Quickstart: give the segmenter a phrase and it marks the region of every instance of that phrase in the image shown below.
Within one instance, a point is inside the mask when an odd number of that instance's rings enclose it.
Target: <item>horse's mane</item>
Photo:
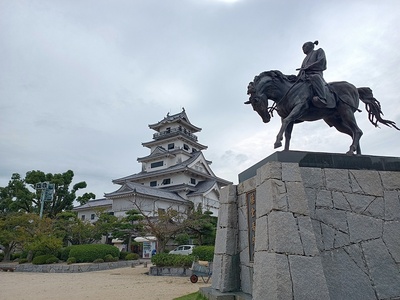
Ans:
[[[277,79],[281,81],[281,82],[286,81],[293,83],[297,80],[297,76],[295,75],[286,75],[281,72],[282,71],[276,70],[271,70],[269,71],[265,71],[256,76],[255,77],[253,81],[256,86],[258,83],[263,77],[268,76],[272,78],[273,78],[273,80]]]

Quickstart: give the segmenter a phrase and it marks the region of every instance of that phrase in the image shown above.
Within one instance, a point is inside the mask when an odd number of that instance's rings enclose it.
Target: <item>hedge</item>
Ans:
[[[121,251],[120,254],[119,258],[122,260],[125,260],[128,253],[129,252],[123,251]]]
[[[125,260],[138,260],[139,258],[139,254],[135,253],[130,253],[125,256]]]
[[[76,263],[76,259],[73,257],[69,257],[66,262],[68,263],[66,264],[71,264]]]
[[[59,259],[63,261],[67,261],[69,257],[69,253],[71,249],[74,246],[69,246],[67,247],[61,248],[59,251],[58,255]]]
[[[158,267],[191,267],[194,257],[190,255],[181,255],[171,254],[161,253],[155,255],[151,257],[151,262]]]
[[[193,250],[192,255],[196,257],[200,260],[205,261],[213,261],[214,253],[214,246],[196,246]]]
[[[106,262],[114,262],[119,260],[119,258],[118,257],[114,257],[110,254],[108,254],[104,256],[103,260]]]
[[[32,264],[38,265],[43,264],[49,264],[56,263],[58,262],[58,258],[53,255],[46,254],[48,255],[41,255],[37,256],[32,260]]]
[[[92,262],[97,259],[104,259],[105,256],[109,254],[114,257],[119,257],[119,249],[115,246],[103,244],[89,244],[85,245],[77,245],[71,246],[69,253],[69,257],[75,257],[77,263],[86,262]]]

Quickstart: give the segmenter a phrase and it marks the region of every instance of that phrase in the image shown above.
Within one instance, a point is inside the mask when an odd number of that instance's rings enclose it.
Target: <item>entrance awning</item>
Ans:
[[[138,237],[134,238],[134,241],[137,242],[142,242],[157,241],[157,238],[153,236],[148,236],[146,237]]]

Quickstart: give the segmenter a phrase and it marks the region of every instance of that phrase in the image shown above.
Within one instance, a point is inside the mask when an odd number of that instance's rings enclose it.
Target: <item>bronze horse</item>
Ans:
[[[282,146],[283,133],[285,136],[285,145],[284,150],[289,150],[291,135],[294,123],[299,123],[305,121],[314,121],[322,119],[331,127],[335,127],[339,131],[352,137],[352,143],[347,154],[352,155],[356,152],[356,154],[361,155],[361,150],[359,142],[363,133],[357,124],[354,114],[355,110],[359,111],[359,99],[365,103],[366,108],[370,122],[376,127],[378,127],[378,122],[387,126],[400,130],[393,121],[383,119],[381,108],[379,101],[374,98],[371,89],[367,87],[357,88],[353,85],[345,81],[329,83],[327,87],[329,90],[327,93],[328,106],[321,108],[316,107],[312,102],[313,92],[310,84],[302,79],[294,75],[287,76],[276,70],[263,72],[254,78],[254,81],[249,83],[247,94],[251,95],[245,104],[251,104],[253,108],[261,117],[264,123],[268,123],[275,109],[281,118],[281,127],[276,139],[274,149]],[[268,107],[268,98],[275,102],[272,107]]]

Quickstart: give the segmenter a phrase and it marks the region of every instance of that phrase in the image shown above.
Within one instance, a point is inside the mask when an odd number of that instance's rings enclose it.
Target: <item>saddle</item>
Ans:
[[[335,108],[337,104],[337,95],[332,86],[328,82],[324,87],[326,98],[326,104],[320,101],[316,101],[312,98],[317,95],[313,93],[313,97],[311,98],[311,102],[315,107],[322,108]]]

